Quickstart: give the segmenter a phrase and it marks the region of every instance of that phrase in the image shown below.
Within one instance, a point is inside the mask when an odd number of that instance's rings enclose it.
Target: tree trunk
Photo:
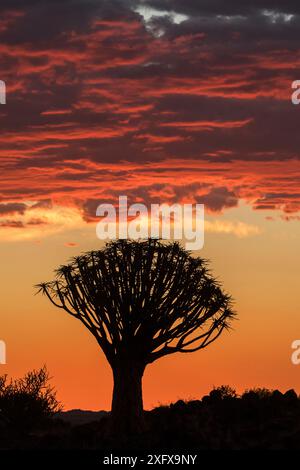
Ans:
[[[120,436],[125,435],[142,433],[145,428],[143,408],[142,389],[142,378],[145,366],[138,363],[129,362],[123,362],[114,367],[113,372],[114,383],[111,413],[111,423],[110,430],[111,434]]]

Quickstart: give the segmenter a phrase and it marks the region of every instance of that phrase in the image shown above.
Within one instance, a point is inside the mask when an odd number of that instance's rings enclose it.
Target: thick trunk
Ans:
[[[138,363],[128,362],[124,362],[114,367],[113,372],[114,383],[111,413],[111,423],[110,430],[112,434],[119,435],[137,434],[144,431],[144,418],[142,392],[142,378],[145,366]]]

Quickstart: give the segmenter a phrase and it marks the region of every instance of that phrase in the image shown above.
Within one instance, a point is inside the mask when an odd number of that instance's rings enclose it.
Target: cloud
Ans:
[[[228,188],[224,187],[214,187],[206,194],[199,196],[199,201],[209,208],[210,210],[215,212],[219,212],[226,208],[230,208],[238,206],[238,198],[233,192],[228,190]]]
[[[300,210],[299,132],[297,128],[300,110],[290,102],[291,82],[296,79],[300,64],[299,44],[300,8],[296,2],[273,2],[271,11],[269,2],[257,0],[248,4],[234,0],[229,2],[188,0],[106,1],[67,0],[50,2],[3,0],[0,26],[0,65],[7,88],[7,104],[0,109],[1,140],[0,147],[1,195],[0,215],[3,223],[7,219],[17,222],[33,204],[47,215],[50,224],[49,212],[57,207],[70,208],[85,221],[93,221],[95,201],[115,200],[118,194],[128,194],[131,200],[159,201],[202,200],[212,212],[218,212],[237,206],[241,199],[257,210],[278,210],[285,214],[296,215]],[[138,13],[142,5],[164,13],[145,18]],[[175,22],[175,14],[185,15]],[[29,230],[27,218],[24,227]]]
[[[33,210],[27,211],[17,219],[0,219],[0,241],[10,241],[10,242],[26,240],[40,240],[65,231],[69,231],[85,226],[80,213],[76,207],[71,207],[53,206],[52,209],[47,210],[39,208]]]
[[[8,203],[1,203],[0,206],[0,216],[6,215],[19,214],[23,214],[27,208],[26,204],[22,203],[12,202]]]
[[[22,221],[5,219],[0,221],[0,228],[11,228],[15,229],[24,228],[25,226]]]
[[[236,236],[239,238],[243,238],[251,236],[259,235],[262,231],[258,226],[249,224],[242,222],[235,222],[227,221],[215,220],[213,221],[205,221],[205,231],[210,233],[227,234],[231,234]]]
[[[53,205],[51,199],[45,199],[33,203],[29,209],[31,210],[40,209],[52,209]]]

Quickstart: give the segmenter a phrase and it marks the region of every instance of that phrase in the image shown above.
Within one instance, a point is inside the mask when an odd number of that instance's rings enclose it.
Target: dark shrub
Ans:
[[[22,378],[8,381],[7,376],[0,377],[0,421],[2,428],[15,434],[24,434],[42,426],[56,413],[62,409],[56,398],[56,392],[49,384],[50,376],[45,366],[39,370],[34,370],[28,373]]]

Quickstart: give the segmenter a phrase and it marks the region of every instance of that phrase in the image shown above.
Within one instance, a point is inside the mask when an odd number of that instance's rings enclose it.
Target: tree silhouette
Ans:
[[[231,307],[231,297],[223,292],[208,270],[205,260],[193,257],[176,242],[166,244],[158,240],[151,239],[144,241],[117,240],[109,243],[102,250],[89,252],[73,259],[70,264],[60,267],[56,272],[55,281],[38,284],[39,291],[43,292],[54,305],[65,310],[72,316],[80,320],[94,336],[105,355],[112,369],[114,382],[111,416],[112,432],[136,433],[144,430],[142,391],[142,376],[147,365],[166,355],[178,352],[192,352],[204,348],[218,338],[224,329],[228,328],[235,314]]]

